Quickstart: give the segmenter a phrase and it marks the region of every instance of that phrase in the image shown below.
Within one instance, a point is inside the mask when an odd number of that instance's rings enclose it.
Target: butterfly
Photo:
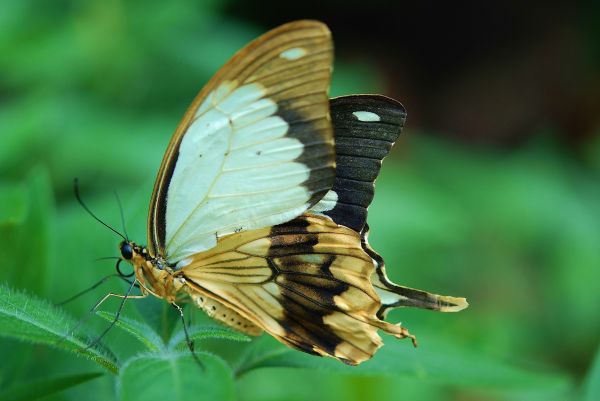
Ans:
[[[131,262],[142,295],[153,295],[170,303],[189,300],[219,322],[250,335],[269,334],[286,345],[311,354],[332,357],[353,366],[371,358],[383,342],[377,333],[380,329],[398,338],[415,338],[403,327],[383,320],[390,309],[409,306],[441,311],[458,311],[468,306],[465,299],[437,295],[393,284],[387,277],[383,260],[368,244],[367,209],[374,196],[374,184],[382,162],[399,135],[407,115],[401,103],[380,95],[357,95],[328,99],[334,47],[326,24],[305,19],[277,27],[247,45],[219,70],[192,102],[170,141],[161,164],[151,198],[147,226],[147,248],[125,239],[119,246],[121,260]]]

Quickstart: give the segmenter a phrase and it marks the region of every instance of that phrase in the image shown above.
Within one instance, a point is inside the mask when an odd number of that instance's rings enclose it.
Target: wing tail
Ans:
[[[362,235],[362,244],[364,251],[374,260],[375,268],[371,276],[371,282],[381,301],[381,306],[376,314],[380,319],[384,319],[390,309],[405,307],[413,307],[443,312],[457,312],[467,308],[469,304],[465,298],[439,295],[420,290],[398,285],[392,282],[387,276],[383,259],[368,243],[368,225],[366,225]]]

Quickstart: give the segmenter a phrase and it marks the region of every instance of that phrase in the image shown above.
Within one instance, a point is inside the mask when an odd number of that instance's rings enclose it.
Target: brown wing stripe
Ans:
[[[295,290],[287,287],[283,285],[282,297],[281,301],[285,311],[285,317],[282,321],[282,326],[285,329],[296,348],[303,350],[309,349],[311,353],[315,353],[314,348],[323,350],[330,355],[334,355],[336,347],[344,340],[330,330],[323,326],[322,322],[323,317],[331,312],[327,308],[314,302],[309,298]]]

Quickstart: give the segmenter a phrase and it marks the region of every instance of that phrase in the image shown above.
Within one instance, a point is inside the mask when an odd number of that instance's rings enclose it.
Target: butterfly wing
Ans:
[[[294,218],[316,203],[332,187],[334,176],[334,148],[327,93],[329,88],[332,60],[332,45],[330,33],[324,24],[313,21],[299,21],[284,25],[265,34],[241,50],[214,76],[198,95],[184,116],[169,144],[159,171],[150,205],[148,224],[148,241],[151,254],[164,256],[169,263],[177,263],[194,254],[214,247],[218,239],[226,234],[279,224]]]
[[[327,217],[320,215],[303,215],[283,225],[235,234],[220,239],[217,247],[193,256],[179,272],[188,284],[186,288],[193,299],[208,297],[213,298],[263,329],[285,344],[312,354],[332,356],[349,364],[357,364],[370,358],[383,343],[376,330],[381,329],[400,338],[410,336],[405,329],[380,320],[376,315],[381,305],[378,297],[369,280],[374,268],[372,258],[363,250],[360,235],[355,231],[337,224]]]
[[[361,233],[363,248],[373,260],[375,267],[371,280],[381,300],[381,307],[377,314],[382,320],[391,308],[410,306],[446,312],[460,311],[467,306],[465,299],[438,295],[394,284],[387,276],[383,259],[368,243],[369,228],[367,224],[367,210],[374,196],[375,181],[380,171],[383,159],[387,156],[400,134],[406,120],[406,112],[402,104],[393,99],[379,95],[351,95],[332,99],[330,105],[335,134],[336,168],[336,175],[333,187],[311,210],[329,216],[337,223]]]
[[[189,295],[197,303],[208,298],[216,300],[228,311],[234,312],[248,321],[250,325],[236,319],[221,319],[224,323],[246,332],[253,328],[261,328],[285,344],[309,353],[332,356],[349,364],[357,364],[370,358],[382,344],[376,330],[381,329],[399,338],[411,337],[405,328],[382,321],[387,311],[394,307],[412,306],[442,311],[456,311],[468,306],[463,298],[447,297],[396,285],[387,278],[383,260],[368,244],[367,208],[373,198],[374,184],[384,158],[399,135],[405,118],[405,111],[398,102],[382,96],[362,95],[333,99],[331,105],[336,138],[336,178],[334,186],[323,199],[304,215],[278,226],[234,234],[220,239],[215,248],[191,257],[179,273],[185,278]]]

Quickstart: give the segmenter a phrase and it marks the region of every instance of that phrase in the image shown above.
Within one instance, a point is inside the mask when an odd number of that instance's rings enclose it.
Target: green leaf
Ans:
[[[266,335],[261,336],[252,340],[252,344],[248,347],[234,368],[236,377],[240,377],[253,370],[268,367],[306,367],[301,363],[297,365],[298,361],[294,361],[293,350],[280,344],[273,337]],[[285,364],[285,359],[280,361],[280,356],[285,355],[290,355],[292,352],[292,358],[289,364]],[[304,356],[298,351],[297,353],[301,354],[300,359]]]
[[[136,400],[153,401],[188,401],[194,399],[226,401],[235,399],[234,383],[231,370],[220,358],[208,353],[196,353],[205,367],[201,368],[189,353],[166,353],[162,354],[149,354],[133,357],[124,364],[121,370],[117,386],[117,391],[122,401]]]
[[[584,383],[583,390],[583,401],[595,401],[600,399],[600,347],[599,347]]]
[[[154,329],[144,322],[128,318],[124,316],[120,316],[118,321],[116,322],[116,326],[122,329],[133,336],[143,344],[151,351],[159,351],[165,348],[164,343],[159,335],[154,330]],[[109,322],[113,321],[115,317],[115,313],[103,311],[99,311],[95,313]]]
[[[329,370],[341,373],[372,376],[400,376],[425,380],[436,383],[508,391],[538,391],[546,393],[564,393],[571,385],[570,379],[562,374],[537,371],[519,366],[493,357],[480,354],[470,349],[462,349],[455,345],[429,339],[419,348],[415,349],[406,341],[396,341],[388,336],[386,344],[372,359],[356,367],[347,366],[330,358],[320,358],[277,345],[275,340],[263,337],[254,343],[236,369],[236,377],[241,376],[254,369],[270,367],[280,367]]]
[[[249,342],[250,338],[243,334],[226,328],[214,326],[202,326],[189,329],[190,337],[192,341],[208,339],[222,339],[243,342]],[[185,333],[182,328],[170,339],[168,347],[173,350],[183,350],[187,348],[185,337]]]
[[[136,308],[140,314],[150,326],[155,328],[165,343],[171,336],[174,328],[179,321],[179,317],[178,313],[169,303],[155,297],[147,297],[135,303]]]
[[[90,337],[79,329],[74,333],[69,333],[78,323],[62,311],[44,301],[21,292],[11,290],[6,285],[0,285],[0,336],[13,338],[27,342],[43,344],[56,348],[73,352],[91,359],[112,372],[117,372],[116,358],[109,350],[99,344],[87,349],[91,341]]]
[[[30,381],[13,386],[7,390],[0,392],[0,400],[5,401],[31,401],[56,393],[77,385],[94,379],[102,375],[102,373],[84,373],[79,374],[49,379],[45,379]]]

